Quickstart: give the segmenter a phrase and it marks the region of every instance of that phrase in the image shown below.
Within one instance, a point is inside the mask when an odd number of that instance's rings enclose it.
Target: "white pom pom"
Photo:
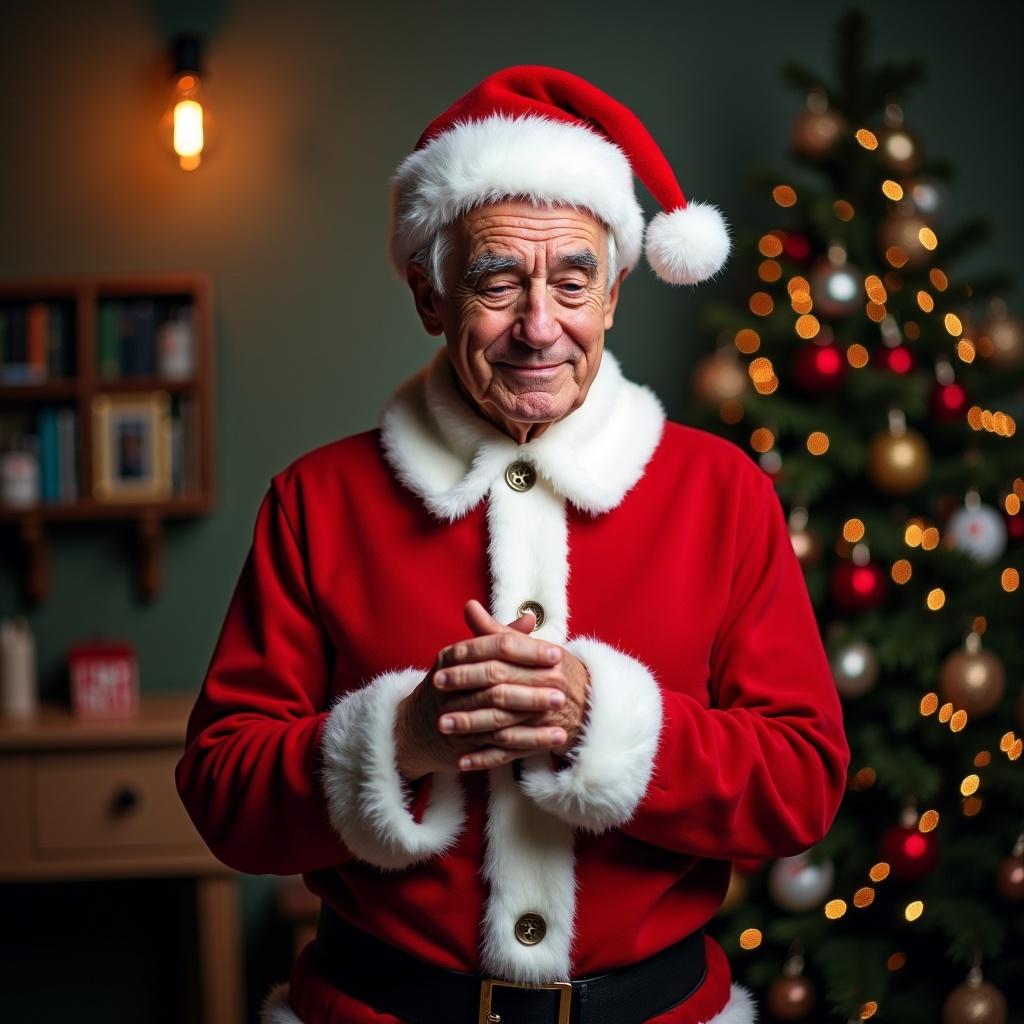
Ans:
[[[660,279],[672,284],[696,284],[710,278],[724,266],[732,248],[728,226],[721,213],[713,204],[690,201],[686,207],[667,213],[658,213],[647,226],[644,252],[648,262]]]

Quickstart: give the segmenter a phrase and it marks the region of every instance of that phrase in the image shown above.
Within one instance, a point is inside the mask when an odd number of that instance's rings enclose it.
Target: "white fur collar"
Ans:
[[[521,445],[475,411],[458,391],[446,346],[441,345],[429,363],[402,383],[382,410],[380,420],[382,449],[400,481],[420,496],[433,514],[449,522],[462,517],[483,499],[493,481],[516,459],[530,459],[555,491],[582,511],[597,515],[615,507],[640,478],[661,437],[666,414],[660,400],[648,387],[626,380],[616,357],[605,347],[597,375],[582,406],[550,427],[536,439]]]

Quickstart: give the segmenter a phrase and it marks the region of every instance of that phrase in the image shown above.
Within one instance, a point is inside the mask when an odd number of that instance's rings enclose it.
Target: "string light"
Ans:
[[[796,192],[791,186],[785,185],[777,185],[772,191],[772,197],[777,204],[782,207],[791,207],[797,203],[797,196]]]
[[[926,599],[926,605],[929,610],[934,611],[940,610],[945,605],[945,594],[942,588],[934,588],[928,592]]]
[[[761,255],[770,258],[778,257],[783,251],[783,242],[776,234],[768,233],[761,237],[758,244],[758,248]]]
[[[829,440],[828,435],[820,431],[816,431],[809,434],[806,444],[807,450],[813,455],[820,456],[827,452],[829,445]]]
[[[774,303],[772,297],[766,292],[760,291],[751,295],[749,302],[749,308],[754,314],[762,317],[771,314],[774,308]]]
[[[975,357],[976,351],[974,344],[969,340],[965,338],[961,338],[957,343],[956,350],[958,357],[963,362],[969,364],[973,362]]]
[[[951,718],[954,709],[952,703],[947,702],[943,704],[939,710],[938,719],[941,723],[946,724]]]
[[[910,579],[912,575],[912,566],[908,559],[899,559],[892,565],[891,572],[891,577],[896,583],[901,585],[907,583]]]
[[[847,905],[845,901],[841,899],[834,899],[825,904],[824,910],[825,916],[831,920],[836,920],[842,917],[847,912]]]
[[[890,265],[897,269],[902,268],[907,262],[909,258],[909,254],[899,246],[891,246],[886,249],[885,258]]]
[[[748,928],[741,932],[739,939],[739,943],[742,949],[747,950],[757,949],[761,944],[763,936],[761,931],[756,928]]]
[[[931,313],[934,309],[934,300],[930,294],[923,290],[917,292],[916,300],[918,305],[921,310],[926,313]]]
[[[959,338],[963,331],[962,321],[954,313],[947,313],[944,318],[944,325],[948,333],[955,338]]]
[[[863,539],[865,532],[865,526],[862,520],[858,518],[850,518],[844,524],[842,530],[842,535],[844,539],[852,543],[856,543]]]
[[[960,788],[960,794],[966,797],[974,795],[977,791],[980,785],[980,777],[976,774],[970,774],[961,781]]]
[[[864,886],[857,890],[852,897],[852,901],[855,907],[862,909],[868,907],[874,902],[875,894],[875,890],[869,886]]]
[[[1014,592],[1019,588],[1020,582],[1019,571],[1013,567],[1004,569],[1001,575],[1001,585],[1004,591],[1009,593]]]
[[[870,275],[865,280],[865,290],[868,297],[871,301],[881,304],[886,303],[888,296],[886,290],[880,278],[876,275]]]
[[[813,339],[820,331],[820,323],[816,317],[810,314],[800,315],[795,324],[795,329],[798,336],[805,340]]]
[[[881,189],[884,195],[891,200],[898,201],[902,199],[904,194],[902,186],[897,182],[891,179],[886,179],[882,184]]]
[[[936,249],[938,242],[937,236],[931,228],[924,226],[919,230],[918,235],[919,240],[922,246],[930,251]]]
[[[761,280],[769,283],[778,281],[782,275],[781,265],[775,259],[766,259],[759,264],[758,275]]]
[[[920,706],[920,713],[924,716],[929,716],[935,712],[938,706],[938,696],[933,692],[929,692],[921,699]]]
[[[744,328],[737,332],[734,339],[735,346],[742,354],[751,354],[759,349],[761,341],[759,334],[755,331],[748,328]]]
[[[860,1011],[860,1020],[866,1020],[874,1016],[878,1009],[878,1003],[875,1001],[868,1001],[863,1004]]]
[[[899,970],[906,964],[906,955],[902,952],[898,952],[891,954],[887,961],[887,969],[892,972]]]
[[[920,918],[924,910],[924,903],[920,900],[916,900],[910,902],[906,907],[904,913],[906,920],[911,922]]]
[[[855,212],[854,207],[848,201],[840,199],[833,202],[833,211],[835,215],[840,221],[847,222],[853,219]]]
[[[878,140],[874,133],[865,128],[859,128],[855,134],[856,141],[864,148],[868,150],[875,150],[878,146]]]
[[[858,343],[854,343],[847,348],[846,353],[849,364],[853,367],[858,369],[866,366],[869,360],[869,353],[865,346]]]
[[[871,880],[877,883],[887,879],[890,873],[890,865],[885,861],[874,864],[869,871],[869,876]]]
[[[948,286],[948,277],[941,269],[934,267],[929,270],[929,279],[933,287],[938,291],[945,291]]]
[[[951,731],[955,733],[963,730],[966,726],[968,719],[968,714],[966,710],[962,709],[957,709],[950,718],[949,726]]]
[[[940,816],[937,810],[926,810],[922,815],[918,823],[919,832],[926,833],[933,831],[938,825]]]

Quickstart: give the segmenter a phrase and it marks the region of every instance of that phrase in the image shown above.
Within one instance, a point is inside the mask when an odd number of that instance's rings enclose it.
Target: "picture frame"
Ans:
[[[93,496],[96,501],[110,502],[164,500],[171,496],[171,405],[169,392],[159,391],[112,394],[102,393],[95,395],[92,402],[93,452]]]

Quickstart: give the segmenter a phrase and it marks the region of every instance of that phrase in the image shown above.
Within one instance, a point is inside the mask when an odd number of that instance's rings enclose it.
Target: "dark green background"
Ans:
[[[436,342],[421,332],[408,295],[385,261],[389,175],[431,118],[485,74],[508,63],[549,63],[582,74],[637,110],[666,152],[688,196],[717,203],[738,231],[773,227],[768,197],[749,192],[749,175],[763,164],[787,170],[787,132],[803,101],[778,76],[786,57],[829,71],[835,21],[846,5],[826,2],[528,3],[188,3],[94,0],[4,5],[0,35],[0,276],[180,269],[207,270],[214,280],[218,415],[215,434],[218,508],[205,520],[168,524],[163,595],[151,606],[137,601],[129,529],[116,523],[53,527],[51,600],[39,610],[21,606],[15,531],[0,530],[0,614],[27,613],[37,639],[41,687],[52,694],[62,685],[67,646],[99,632],[125,638],[137,648],[144,690],[198,689],[251,537],[256,508],[271,476],[308,449],[371,426],[394,385],[424,362]],[[993,238],[966,266],[1019,271],[1022,76],[1020,4],[894,1],[861,4],[873,16],[875,56],[926,59],[930,77],[905,105],[908,126],[921,135],[929,152],[951,159],[960,172],[949,193],[949,220],[981,214],[992,218]],[[687,368],[712,340],[698,329],[698,312],[707,299],[749,291],[750,279],[736,260],[720,280],[697,289],[670,289],[641,265],[625,286],[615,329],[607,339],[630,377],[654,385],[675,420],[688,417]],[[165,41],[183,28],[207,33],[209,95],[223,126],[220,150],[195,175],[182,174],[158,147],[155,127],[166,98]],[[244,886],[257,992],[277,968],[262,969],[267,882],[252,879]],[[1020,314],[1020,284],[1008,298]]]

